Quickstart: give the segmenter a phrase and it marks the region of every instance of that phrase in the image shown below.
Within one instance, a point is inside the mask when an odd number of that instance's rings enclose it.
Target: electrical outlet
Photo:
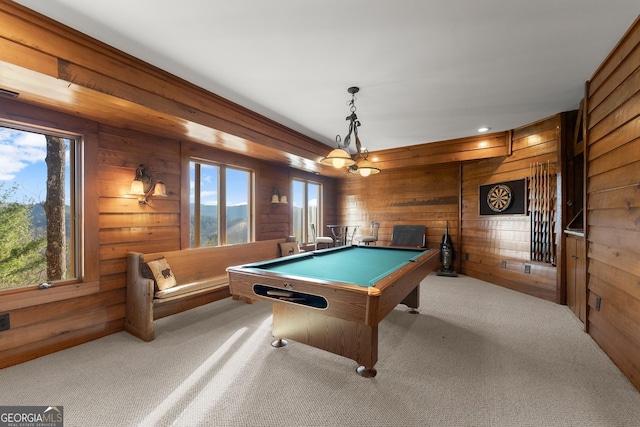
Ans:
[[[465,260],[468,261],[469,259],[469,253],[465,253]]]
[[[9,314],[7,313],[5,314],[0,315],[0,331],[6,330],[10,329],[10,321]]]
[[[531,265],[527,264],[525,264],[524,269],[524,273],[527,274],[531,274]]]
[[[506,269],[507,267],[507,262],[506,260],[502,260],[501,263],[501,267],[502,269]]]
[[[596,296],[595,309],[596,311],[600,311],[601,303],[601,298],[599,295],[597,298]]]

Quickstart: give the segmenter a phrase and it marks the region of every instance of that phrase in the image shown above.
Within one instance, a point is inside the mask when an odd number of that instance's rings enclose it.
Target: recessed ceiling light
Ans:
[[[488,127],[480,127],[477,131],[481,133],[489,131],[492,128]]]

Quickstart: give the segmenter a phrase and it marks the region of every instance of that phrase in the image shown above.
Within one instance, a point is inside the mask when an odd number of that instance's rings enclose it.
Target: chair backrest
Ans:
[[[375,221],[372,221],[371,224],[371,236],[373,236],[377,241],[378,237],[378,233],[380,225],[380,223]]]
[[[426,227],[423,225],[393,225],[391,246],[403,246],[422,247],[426,247]]]

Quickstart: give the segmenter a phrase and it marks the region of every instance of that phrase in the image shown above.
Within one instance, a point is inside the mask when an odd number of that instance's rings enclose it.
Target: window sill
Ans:
[[[64,300],[80,297],[100,292],[100,285],[98,281],[87,282],[64,284],[57,285],[46,289],[41,289],[37,286],[32,286],[16,289],[12,291],[0,292],[0,312],[2,312]]]

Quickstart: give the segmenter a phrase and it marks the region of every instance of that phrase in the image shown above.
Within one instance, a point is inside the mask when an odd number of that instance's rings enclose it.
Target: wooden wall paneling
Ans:
[[[100,323],[77,330],[65,330],[64,335],[55,336],[32,342],[26,345],[5,350],[0,349],[0,368],[8,367],[55,352],[59,351],[116,333],[122,331],[122,322],[119,318],[105,323]],[[65,325],[62,321],[59,325]]]
[[[56,343],[64,343],[67,339],[66,334],[103,324],[107,321],[113,321],[124,317],[124,298],[120,298],[120,303],[113,304],[105,298],[105,293],[99,293],[100,300],[91,307],[84,310],[76,310],[59,302],[37,307],[37,310],[45,310],[46,321],[31,322],[33,311],[23,317],[29,319],[23,327],[19,323],[15,326],[12,320],[12,329],[3,332],[2,341],[2,351],[16,349],[49,340]],[[23,318],[19,310],[9,313],[16,316],[19,321]],[[76,306],[82,299],[72,300]],[[106,296],[114,297],[110,293]]]
[[[112,260],[105,260],[100,263],[100,273],[101,277],[104,277],[118,274],[122,274],[126,273],[126,261],[121,259],[114,259]]]
[[[411,168],[421,166],[475,160],[493,157],[507,156],[510,152],[510,143],[509,132],[500,132],[491,134],[474,136],[444,141],[421,144],[409,147],[403,147],[372,152],[371,156],[377,158],[376,165],[383,170]]]
[[[58,68],[58,61],[55,57],[7,39],[0,37],[0,60],[26,68],[53,77],[57,76]]]
[[[361,226],[357,235],[366,234],[371,221],[379,221],[381,225],[379,231],[379,244],[390,245],[393,225],[405,225],[424,224],[427,228],[427,246],[439,248],[448,220],[450,233],[456,252],[458,248],[458,216],[459,184],[459,163],[449,164],[391,170],[384,170],[379,174],[364,178],[354,175],[339,181],[338,199],[340,216],[338,221]]]
[[[640,346],[637,345],[637,338],[627,337],[621,334],[620,330],[613,325],[620,322],[621,313],[617,312],[613,308],[609,310],[610,316],[605,317],[601,312],[595,311],[595,304],[596,294],[591,292],[589,300],[590,315],[589,320],[589,334],[609,357],[625,375],[634,386],[638,388],[637,384],[640,383],[640,375],[638,375],[638,370],[633,368],[637,365],[637,359],[636,355],[640,353]],[[631,328],[635,327],[636,322],[626,325]]]
[[[636,29],[638,22],[637,18],[635,23],[629,28],[616,47],[609,53],[589,80],[589,90],[587,94],[590,101],[586,107],[587,114],[591,116],[594,111],[619,87],[625,82],[629,75],[636,72],[639,64],[637,51],[640,44],[640,34],[638,34]]]
[[[481,185],[528,178],[530,173],[530,164],[538,162],[549,163],[553,178],[551,186],[552,191],[558,191],[555,182],[557,155],[559,147],[559,130],[561,126],[561,115],[556,115],[514,130],[512,134],[512,152],[510,156],[463,163],[461,175],[461,227],[460,270],[464,274],[552,301],[558,300],[558,275],[555,265],[530,261],[531,221],[530,215],[499,215],[483,216],[479,215],[479,205],[478,192]],[[531,272],[525,273],[525,267]]]
[[[77,313],[86,312],[95,312],[105,305],[116,305],[124,303],[126,296],[124,290],[116,290],[112,291],[92,294],[78,298],[69,299],[53,303],[43,304],[36,306],[26,307],[14,311],[11,320],[12,330],[39,324],[42,325],[53,319],[64,319],[71,312]],[[21,337],[26,342],[30,341],[25,337]],[[22,335],[23,330],[18,332],[18,335]]]
[[[176,184],[180,175],[180,145],[179,141],[125,129],[101,126],[98,175],[100,179],[100,241],[100,258],[102,262],[125,258],[128,251],[152,252],[159,247],[165,250],[180,248],[181,229],[179,221],[180,209],[180,192]],[[135,196],[128,194],[131,183],[135,175],[135,170],[140,164],[144,164],[150,174],[156,179],[161,178],[167,185],[167,197],[149,196],[147,204],[140,204]],[[123,288],[126,280],[124,275],[119,275]],[[160,217],[166,218],[161,226],[156,219]],[[137,226],[127,225],[137,221]],[[174,222],[166,222],[169,217]],[[119,218],[118,223],[113,218]]]
[[[621,102],[627,102],[631,108],[638,103],[632,101],[637,95],[635,88],[640,84],[640,72],[637,70],[640,65],[640,60],[632,56],[629,60],[622,64],[614,71],[614,75],[610,76],[591,98],[593,110],[590,113],[590,120],[594,125],[609,117],[611,113],[617,109]],[[610,94],[607,98],[603,99],[598,98],[606,93]],[[608,93],[607,90],[613,90]]]
[[[291,235],[291,226],[290,215],[292,203],[291,190],[291,181],[289,169],[282,166],[263,164],[257,172],[257,178],[258,188],[256,188],[256,212],[260,212],[257,218],[256,230],[259,240],[268,240],[281,238]],[[288,200],[288,204],[275,204],[271,203],[272,193],[275,187],[281,195],[286,195]]]
[[[621,147],[616,147],[610,146],[609,151],[597,157],[592,155],[589,164],[589,176],[593,178],[590,183],[593,187],[593,192],[598,191],[598,188],[608,188],[604,182],[598,185],[597,180],[601,177],[607,177],[607,173],[615,173],[623,176],[627,174],[627,182],[634,182],[638,177],[638,159],[640,159],[640,150],[636,145],[628,143],[633,139],[624,140],[623,135],[619,135],[617,139]]]
[[[589,193],[593,193],[617,187],[624,187],[635,184],[640,178],[640,159],[631,157],[633,160],[623,157],[625,152],[630,151],[637,153],[639,149],[632,143],[628,150],[620,149],[619,153],[614,153],[612,159],[604,159],[604,161],[619,162],[625,164],[619,167],[608,168],[602,173],[598,174],[592,173],[591,166],[589,168],[588,184],[587,189]],[[596,166],[599,166],[599,162],[596,162]],[[632,161],[632,163],[627,162]]]
[[[168,81],[177,79],[172,76],[156,76],[144,70],[137,69],[137,73],[128,70],[129,64],[120,64],[115,69],[120,71],[119,76],[105,76],[103,71],[94,71],[60,59],[58,77],[78,85],[136,103],[169,116],[193,122],[220,131],[220,136],[224,133],[250,141],[259,142],[281,152],[304,157],[320,157],[326,149],[324,145],[245,109],[213,94],[203,97],[204,91],[180,80],[177,85]],[[263,130],[266,125],[273,129],[268,133]],[[87,66],[96,67],[96,62],[92,62]],[[244,116],[241,121],[236,120],[238,115]],[[309,144],[298,144],[299,140],[303,140]],[[113,64],[106,64],[113,71]],[[309,153],[309,148],[315,149]]]
[[[640,254],[637,242],[640,237],[639,221],[640,217],[639,195],[640,183],[640,87],[640,21],[639,17],[587,83],[586,112],[585,184],[588,306],[587,315],[587,331],[636,387],[640,389],[640,333]]]
[[[543,299],[550,301],[554,301],[556,291],[555,288],[555,269],[537,265],[533,265],[528,262],[522,261],[507,261],[507,268],[502,268],[500,264],[501,259],[489,256],[480,250],[473,252],[475,248],[469,248],[463,243],[463,262],[465,270],[470,273],[463,273],[472,277],[510,289]],[[524,265],[531,265],[531,274],[528,280],[522,280]],[[466,238],[463,234],[462,238],[464,243]]]

